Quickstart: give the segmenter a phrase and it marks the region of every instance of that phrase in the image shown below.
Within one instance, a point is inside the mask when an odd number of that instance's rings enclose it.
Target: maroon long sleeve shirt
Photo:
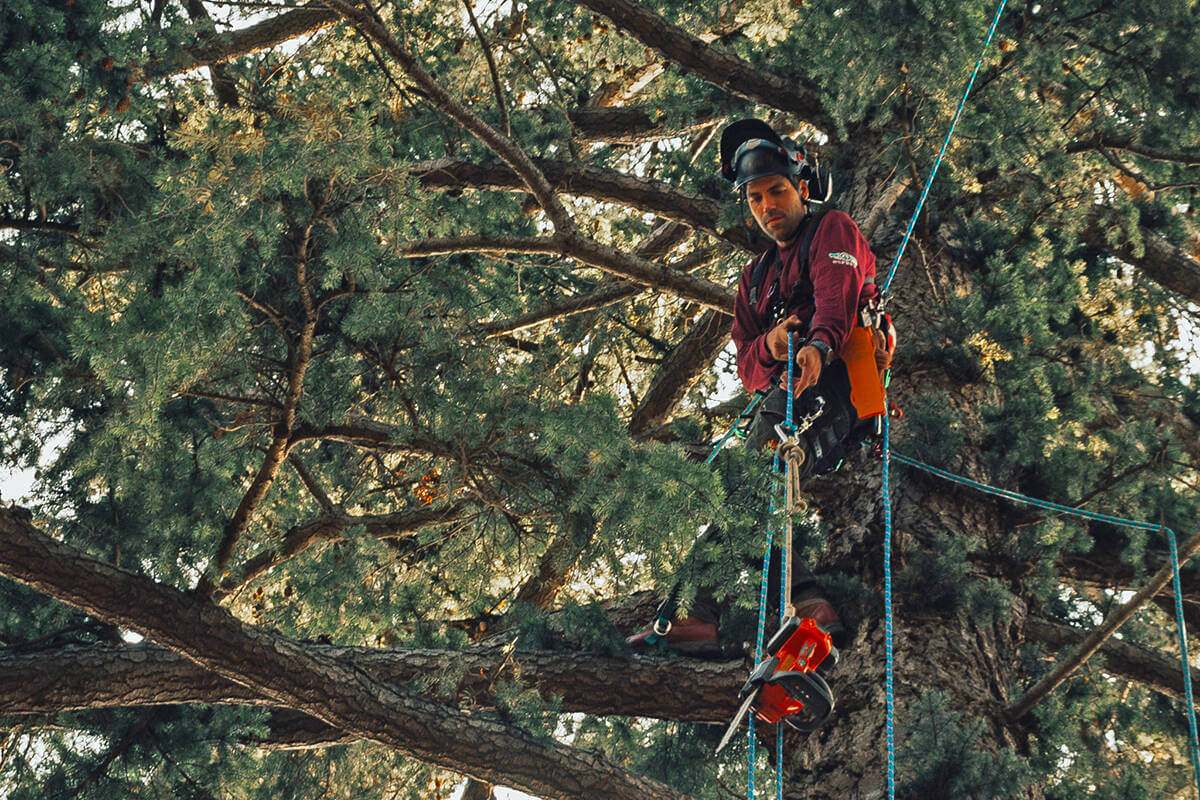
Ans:
[[[856,322],[858,310],[879,293],[875,285],[875,257],[855,222],[845,212],[832,210],[825,213],[811,242],[807,275],[801,268],[799,254],[802,236],[798,235],[789,245],[779,247],[779,260],[768,267],[753,308],[750,303],[751,277],[758,259],[752,260],[743,270],[736,299],[732,337],[737,350],[738,375],[747,391],[765,390],[786,365],[773,358],[765,344],[765,335],[776,321],[769,317],[778,290],[785,297],[783,317],[795,313],[805,325],[798,333],[798,343],[813,339],[824,341],[835,355],[839,353]],[[780,263],[783,267],[782,280],[777,281]]]

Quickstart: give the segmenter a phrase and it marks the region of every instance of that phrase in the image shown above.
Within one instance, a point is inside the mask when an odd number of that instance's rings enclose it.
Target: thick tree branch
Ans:
[[[446,91],[412,54],[408,53],[371,14],[345,0],[325,0],[330,7],[335,9],[354,24],[366,36],[375,42],[397,61],[430,102],[474,135],[515,171],[537,200],[558,232],[565,234],[575,231],[575,223],[539,169],[514,141],[490,126]]]
[[[1072,142],[1065,147],[1067,153],[1076,153],[1114,149],[1121,150],[1156,161],[1176,163],[1188,166],[1200,166],[1200,154],[1182,151],[1166,151],[1145,147],[1129,136],[1110,136],[1099,134],[1089,139]]]
[[[661,365],[645,395],[632,416],[629,425],[629,434],[634,437],[641,437],[668,422],[684,398],[703,372],[709,368],[729,339],[733,318],[728,314],[709,310],[702,315]]]
[[[320,30],[340,19],[340,14],[330,10],[324,0],[315,0],[303,7],[290,10],[248,27],[216,35],[201,46],[180,51],[172,60],[150,65],[149,74],[153,76],[168,76],[194,69],[222,63],[256,52],[277,46],[297,37]]]
[[[182,654],[203,667],[285,706],[305,713],[340,729],[386,746],[402,754],[468,776],[550,798],[681,798],[685,796],[655,781],[635,776],[602,758],[553,742],[540,741],[511,727],[420,698],[400,694],[386,684],[319,651],[239,621],[215,605],[99,561],[46,536],[30,523],[27,511],[0,509],[0,573],[91,615],[140,632],[149,639]]]
[[[1055,566],[1056,573],[1063,578],[1102,590],[1125,590],[1133,586],[1139,574],[1135,567],[1105,554],[1118,553],[1125,549],[1123,544],[1098,543],[1089,554],[1071,553],[1063,555]],[[973,564],[987,574],[1013,581],[1021,580],[1036,568],[1032,563],[1015,561],[991,554],[976,553],[968,556]],[[1184,592],[1184,614],[1189,626],[1200,627],[1200,571],[1192,567],[1182,567],[1181,580]],[[1168,614],[1174,615],[1173,591],[1166,586],[1151,600]],[[1146,557],[1143,569],[1151,571],[1161,568],[1166,559]]]
[[[1128,601],[1112,611],[1102,624],[1089,633],[1072,656],[1064,660],[1027,691],[1025,695],[1006,709],[1004,714],[1011,720],[1018,719],[1028,712],[1045,696],[1069,677],[1071,673],[1089,658],[1143,605],[1166,586],[1172,576],[1172,568],[1167,564],[1162,567],[1143,588]],[[1196,533],[1179,548],[1179,559],[1182,564],[1200,549],[1200,533]]]
[[[238,542],[274,480],[292,444],[292,434],[303,389],[304,378],[312,359],[312,346],[318,317],[309,299],[305,266],[307,255],[307,233],[298,253],[298,281],[306,306],[305,317],[296,343],[289,343],[287,387],[281,407],[280,416],[273,428],[272,438],[259,469],[232,516],[225,526],[210,575],[202,579],[198,591],[205,594],[221,582]]]
[[[1116,677],[1138,683],[1176,700],[1184,699],[1183,684],[1180,659],[1176,656],[1170,656],[1114,638],[1107,641],[1099,650],[1104,659],[1104,671]],[[1028,638],[1057,648],[1076,647],[1083,641],[1088,632],[1048,618],[1026,617],[1025,632]],[[1191,666],[1193,684],[1200,684],[1200,669]]]
[[[213,593],[213,598],[219,602],[267,571],[301,554],[319,541],[333,542],[342,540],[348,528],[362,526],[367,535],[383,540],[409,538],[427,526],[446,523],[461,518],[466,503],[459,502],[446,507],[421,509],[382,515],[350,515],[336,508],[308,522],[289,529],[278,546],[264,550],[248,560],[236,574],[224,578],[218,591]]]
[[[668,128],[644,107],[626,106],[610,108],[597,108],[587,107],[574,109],[569,112],[569,117],[577,137],[586,141],[598,141],[631,146],[691,134],[712,124],[715,116],[711,111],[701,110],[692,122],[682,125],[676,124]]]
[[[572,258],[584,264],[649,287],[659,289],[722,311],[733,308],[734,293],[729,289],[706,279],[680,272],[670,267],[658,264],[598,243],[581,235],[557,236],[550,237],[477,236],[445,239],[432,239],[404,244],[401,249],[406,256],[419,257],[468,252],[479,252],[503,254],[516,252],[554,254]]]
[[[725,89],[782,111],[790,112],[820,129],[833,140],[838,134],[834,120],[822,103],[816,85],[806,76],[779,76],[761,69],[738,57],[722,52],[632,0],[576,0],[579,4],[607,17],[632,36],[689,72]]]
[[[584,514],[571,514],[540,557],[534,574],[521,586],[514,599],[514,603],[522,603],[542,609],[548,609],[564,586],[569,575],[585,550],[592,542],[597,528],[595,520]]]
[[[742,228],[720,230],[721,203],[713,198],[682,190],[667,182],[638,178],[618,172],[571,162],[538,159],[534,162],[551,183],[559,190],[569,194],[624,205],[709,232],[746,250],[754,249],[749,236]],[[525,187],[516,173],[500,164],[481,164],[449,159],[418,163],[409,170],[424,188],[447,190],[482,189],[509,191],[525,191]]]
[[[214,63],[209,66],[210,75],[214,93],[220,105],[232,108],[239,104],[239,96],[235,80],[222,63]],[[203,4],[202,0],[186,0],[185,6],[190,18],[194,21],[202,24],[204,28],[200,33],[202,40],[208,41],[213,37],[212,28],[213,22],[211,16]]]
[[[436,676],[453,676],[453,683],[431,685],[428,693],[452,696],[458,702],[491,708],[497,680],[520,680],[546,695],[562,697],[563,711],[699,722],[722,722],[736,707],[736,691],[745,675],[742,661],[714,662],[689,659],[619,658],[569,651],[515,651],[499,646],[481,646],[461,652],[419,649],[378,649],[309,644],[304,647],[369,674],[375,680],[398,686]],[[274,700],[201,667],[185,657],[150,643],[127,646],[98,645],[63,648],[55,651],[0,656],[0,714],[49,714],[72,710],[195,703],[271,706]]]
[[[1106,225],[1103,210],[1097,206],[1090,216],[1088,225],[1083,232],[1083,238],[1087,243],[1106,251],[1118,259],[1135,267],[1163,287],[1178,294],[1194,303],[1200,303],[1200,262],[1156,233],[1143,226],[1138,230],[1144,247],[1140,255],[1134,245],[1126,236],[1116,244],[1109,243],[1107,236],[1109,229]]]
[[[489,338],[513,333],[538,324],[592,311],[615,304],[645,292],[647,287],[641,284],[622,280],[608,280],[601,283],[596,290],[587,294],[566,298],[518,316],[480,324],[470,331],[475,335]],[[713,249],[693,253],[670,265],[670,268],[684,273],[689,273],[711,262],[717,254]]]

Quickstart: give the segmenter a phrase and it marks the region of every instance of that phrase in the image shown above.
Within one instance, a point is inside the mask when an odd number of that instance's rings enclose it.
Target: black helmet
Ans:
[[[832,195],[832,183],[828,172],[814,164],[810,165],[804,147],[787,138],[781,137],[763,121],[751,118],[732,123],[723,130],[720,145],[722,176],[734,183],[734,191],[739,190],[752,180],[771,175],[782,175],[797,183],[802,180],[807,184],[809,201],[826,203]]]

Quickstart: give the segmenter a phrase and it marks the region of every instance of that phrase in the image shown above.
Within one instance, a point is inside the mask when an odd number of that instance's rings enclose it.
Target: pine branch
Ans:
[[[1156,161],[1182,164],[1186,166],[1200,166],[1200,154],[1183,151],[1169,151],[1146,147],[1136,142],[1132,136],[1115,136],[1098,134],[1089,139],[1074,141],[1066,146],[1065,151],[1072,154],[1076,153],[1116,149],[1124,151]]]
[[[232,76],[222,63],[212,63],[209,67],[211,81],[215,95],[220,105],[225,107],[234,108],[239,105],[239,97],[236,83]],[[207,41],[213,38],[213,21],[211,16],[201,0],[186,0],[185,7],[190,18],[201,25],[200,36],[202,40]]]
[[[759,68],[739,57],[724,53],[645,7],[629,0],[575,0],[579,4],[607,17],[630,35],[687,71],[729,91],[751,99],[770,107],[789,112],[812,124],[830,137],[830,142],[836,144],[837,129],[834,120],[822,103],[817,86],[806,76],[780,76]]]
[[[325,200],[319,199],[313,202],[311,214],[294,249],[296,264],[296,281],[305,314],[295,342],[288,341],[287,387],[281,405],[280,415],[273,427],[272,438],[259,469],[231,518],[226,524],[210,571],[201,579],[196,591],[202,595],[209,593],[222,582],[223,573],[231,560],[237,544],[266,495],[290,449],[306,372],[312,361],[314,336],[318,320],[318,314],[309,290],[307,271],[313,227],[322,216]]]
[[[1074,670],[1084,663],[1145,603],[1164,588],[1172,578],[1171,564],[1166,564],[1153,576],[1151,580],[1128,601],[1112,611],[1101,625],[1088,634],[1074,654],[1063,661],[1026,692],[1024,696],[1003,711],[1008,720],[1017,720],[1032,709],[1037,703],[1069,677]],[[1200,549],[1200,533],[1196,533],[1180,547],[1178,555],[1181,564],[1185,562]]]
[[[401,246],[401,252],[410,257],[421,257],[469,252],[505,254],[510,253],[539,253],[565,256],[617,276],[625,278],[651,288],[662,290],[718,310],[732,309],[734,292],[706,279],[680,272],[670,267],[658,264],[598,243],[584,236],[574,234],[545,237],[479,236],[428,240],[406,243]]]
[[[543,323],[597,310],[636,296],[646,291],[645,285],[623,280],[606,280],[600,284],[596,290],[587,294],[565,298],[518,316],[480,324],[471,329],[472,335],[490,338],[516,332]],[[691,254],[670,265],[671,269],[684,273],[689,273],[710,263],[718,253],[712,249],[706,249]]]
[[[50,538],[32,524],[27,510],[0,509],[0,573],[94,616],[142,633],[150,640],[182,654],[204,668],[259,693],[278,704],[311,715],[339,729],[388,747],[399,753],[454,772],[548,798],[591,798],[602,796],[619,800],[644,800],[687,797],[662,784],[633,774],[604,759],[555,742],[537,739],[510,726],[417,697],[399,694],[385,683],[316,649],[244,623],[213,604],[105,563]]]
[[[686,395],[703,373],[707,371],[728,342],[733,318],[728,314],[709,310],[700,317],[659,368],[645,395],[632,416],[628,427],[631,437],[639,438],[667,423]]]
[[[513,601],[545,610],[549,608],[566,583],[567,578],[582,555],[592,542],[597,528],[595,520],[585,514],[571,514],[544,551],[532,576],[522,584]]]
[[[289,529],[278,546],[266,549],[249,559],[236,574],[226,577],[221,583],[219,590],[213,593],[213,599],[219,602],[238,591],[247,584],[267,571],[296,557],[320,541],[334,542],[343,540],[346,530],[355,526],[363,526],[367,535],[383,540],[411,538],[428,526],[447,523],[461,518],[466,507],[466,503],[458,502],[445,507],[429,508],[379,515],[350,515],[338,508],[333,508],[312,520]]]
[[[646,107],[624,106],[609,108],[577,108],[570,111],[568,116],[577,137],[585,141],[595,141],[632,146],[695,133],[713,123],[717,116],[710,110],[701,110],[691,122],[667,127],[662,120],[655,119]]]
[[[335,505],[324,490],[319,481],[296,452],[290,452],[287,459],[305,486],[325,513],[334,513]]]
[[[153,77],[166,77],[198,68],[223,63],[256,52],[272,48],[296,38],[323,29],[340,19],[340,15],[329,9],[324,0],[314,0],[303,7],[291,10],[250,26],[214,36],[211,40],[198,47],[185,49],[170,58],[149,66],[148,74]]]
[[[297,427],[291,438],[292,445],[302,442],[314,440],[339,442],[371,450],[428,455],[457,459],[459,451],[448,443],[425,436],[409,435],[395,426],[360,416],[350,416],[339,423],[318,427],[303,424]]]
[[[478,40],[488,66],[501,123],[505,136],[511,138],[512,134],[508,110],[495,59],[485,35],[477,20],[470,0],[463,0],[469,20]]]
[[[1109,639],[1098,651],[1104,658],[1104,671],[1113,676],[1137,683],[1176,700],[1184,700],[1181,664],[1179,657],[1159,652],[1117,639]],[[1078,646],[1085,638],[1087,632],[1051,619],[1028,616],[1025,621],[1025,633],[1028,638],[1059,648]],[[1193,684],[1200,684],[1200,669],[1190,666]]]
[[[1110,244],[1106,235],[1110,229],[1106,221],[1104,210],[1097,205],[1091,213],[1082,234],[1085,242],[1108,252],[1116,258],[1136,268],[1167,289],[1175,292],[1194,303],[1200,303],[1200,262],[1185,251],[1171,243],[1157,233],[1143,226],[1138,229],[1143,246],[1141,254],[1126,236],[1117,244]]]
[[[369,13],[345,0],[325,0],[329,7],[338,11],[400,64],[402,69],[424,94],[427,101],[452,118],[484,144],[514,171],[537,200],[558,233],[565,235],[575,232],[575,223],[539,169],[514,141],[494,129],[446,91],[420,63],[416,57],[404,50],[385,28]]]
[[[304,647],[390,685],[404,685],[431,675],[460,675],[454,686],[429,689],[431,694],[448,690],[456,701],[479,707],[493,707],[496,681],[518,679],[547,696],[562,697],[563,711],[696,722],[722,722],[736,709],[736,693],[745,677],[745,665],[739,660],[716,662],[683,658],[613,657],[574,651],[517,651],[501,645],[478,646],[462,651],[409,648],[381,649],[302,643]],[[0,653],[0,715],[50,714],[89,709],[198,703],[273,706],[274,701],[249,687],[224,678],[181,655],[153,644],[73,646],[27,654]],[[325,737],[338,733],[321,724]],[[271,737],[280,746],[286,739]]]
[[[557,189],[567,194],[620,204],[695,228],[705,230],[745,250],[754,249],[746,230],[739,228],[721,230],[718,226],[721,213],[721,203],[710,197],[682,190],[667,182],[638,178],[618,172],[570,162],[539,159],[534,163]],[[525,191],[525,186],[515,172],[500,164],[482,164],[450,159],[415,164],[408,172],[416,177],[423,188],[439,190],[478,190]]]

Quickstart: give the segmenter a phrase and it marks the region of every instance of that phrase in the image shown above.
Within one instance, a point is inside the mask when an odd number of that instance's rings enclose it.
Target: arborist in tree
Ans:
[[[722,173],[744,196],[757,223],[773,243],[743,269],[737,294],[732,335],[737,351],[738,374],[748,392],[768,392],[746,434],[747,446],[757,449],[777,444],[785,416],[787,363],[791,333],[795,358],[795,444],[803,449],[798,481],[837,468],[843,457],[871,438],[877,429],[876,418],[883,413],[882,373],[889,367],[895,342],[894,331],[878,307],[874,254],[854,221],[844,212],[823,207],[833,194],[830,174],[808,160],[804,148],[778,134],[761,120],[747,119],[727,125],[720,142]],[[718,653],[717,608],[710,591],[700,588],[690,616],[629,638],[635,648],[665,637],[669,649],[692,654]],[[844,646],[846,633],[835,608],[819,593],[814,576],[798,559],[792,559],[792,595],[796,616],[812,618],[833,637],[835,646]]]

